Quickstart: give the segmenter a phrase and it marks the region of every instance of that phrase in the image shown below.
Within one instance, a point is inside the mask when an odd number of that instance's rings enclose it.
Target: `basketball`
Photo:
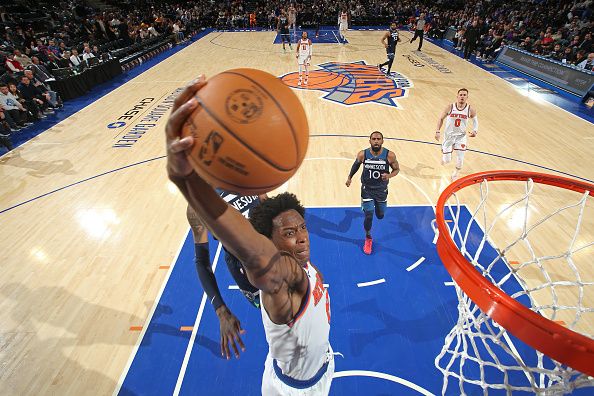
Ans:
[[[196,172],[206,181],[214,187],[244,195],[262,194],[277,188],[295,174],[306,154],[309,137],[308,121],[300,101],[293,92],[276,77],[261,70],[243,68],[228,70],[212,77],[196,95],[199,105],[183,126],[182,136],[192,135],[196,141],[188,157]]]

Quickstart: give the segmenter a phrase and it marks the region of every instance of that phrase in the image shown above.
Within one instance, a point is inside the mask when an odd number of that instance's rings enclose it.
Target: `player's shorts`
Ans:
[[[309,380],[296,380],[284,375],[278,366],[275,367],[274,359],[269,355],[267,357],[264,370],[261,389],[262,395],[269,396],[325,396],[329,394],[331,384],[335,369],[335,365],[331,348],[327,354],[327,362],[313,378]]]
[[[240,290],[252,305],[260,310],[260,291],[251,284],[248,279],[245,271],[240,261],[225,249],[225,261],[229,271]]]
[[[280,34],[282,42],[283,41],[290,41],[290,34],[288,30],[281,30]]]
[[[361,207],[364,212],[372,212],[376,209],[384,213],[385,213],[387,207],[387,203],[388,189],[373,189],[365,188],[365,186],[361,186]]]
[[[467,137],[465,133],[464,135],[450,136],[445,138],[442,144],[442,154],[451,154],[452,150],[458,150],[465,151],[467,148]]]
[[[346,31],[348,28],[348,23],[340,23],[339,26],[339,30],[342,31]]]
[[[298,59],[298,64],[301,65],[309,64],[308,60],[308,56],[299,56]]]

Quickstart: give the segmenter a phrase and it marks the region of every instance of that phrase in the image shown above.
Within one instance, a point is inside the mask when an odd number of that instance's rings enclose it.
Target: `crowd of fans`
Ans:
[[[351,25],[386,25],[395,20],[401,27],[412,26],[421,14],[425,14],[427,35],[441,40],[449,29],[455,29],[454,45],[468,57],[475,52],[478,59],[492,59],[503,45],[511,45],[565,63],[591,70],[594,66],[592,0],[528,0],[514,1],[492,0],[404,0],[395,2],[390,0],[291,0],[197,0],[178,3],[166,0],[130,0],[126,1],[104,0],[106,7],[101,10],[92,8],[82,0],[66,0],[48,3],[19,0],[0,9],[0,64],[4,66],[4,75],[0,70],[0,143],[5,143],[4,136],[52,113],[62,106],[61,98],[48,86],[57,69],[71,69],[76,73],[96,63],[110,58],[112,51],[155,37],[175,35],[177,41],[183,40],[201,27],[213,27],[221,29],[246,28],[276,29],[280,12],[288,9],[290,2],[297,11],[297,25],[304,28],[320,25],[336,25],[340,11],[348,11]]]

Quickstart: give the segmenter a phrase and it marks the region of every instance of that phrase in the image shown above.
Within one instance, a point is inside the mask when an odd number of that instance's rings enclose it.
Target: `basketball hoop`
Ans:
[[[564,393],[580,387],[594,386],[594,224],[594,184],[551,175],[521,171],[489,171],[470,175],[455,181],[445,189],[439,198],[436,209],[437,249],[442,262],[454,280],[458,299],[459,320],[446,338],[445,344],[435,361],[436,366],[444,375],[443,394],[447,392],[450,378],[459,380],[455,391],[465,395],[465,387],[479,387],[486,393],[490,389],[517,391]]]

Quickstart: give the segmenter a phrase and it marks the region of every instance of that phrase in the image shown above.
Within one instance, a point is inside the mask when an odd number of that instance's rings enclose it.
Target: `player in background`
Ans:
[[[387,55],[387,61],[381,64],[378,64],[378,69],[381,71],[382,66],[388,66],[386,73],[387,76],[390,76],[391,68],[395,58],[395,54],[397,43],[401,41],[397,27],[396,22],[392,22],[388,31],[383,35],[382,39],[382,43],[386,49]]]
[[[292,28],[293,34],[292,32],[293,37],[296,37],[296,25],[297,11],[293,3],[291,3],[288,9],[288,19],[289,27],[290,31]]]
[[[394,153],[387,149],[382,147],[383,143],[383,137],[382,133],[378,131],[373,131],[370,136],[370,148],[360,151],[357,156],[346,181],[346,186],[350,188],[352,178],[363,163],[364,168],[361,178],[361,191],[362,209],[365,215],[364,226],[366,237],[363,249],[365,254],[371,254],[372,250],[372,240],[371,231],[374,211],[377,218],[381,220],[384,216],[387,207],[388,185],[389,179],[397,175],[400,171],[399,164]]]
[[[291,41],[290,39],[289,24],[288,19],[284,10],[281,10],[281,13],[278,19],[277,30],[281,37],[282,44],[283,46],[283,50],[286,50],[285,43],[286,41],[289,45],[290,49],[292,49]]]
[[[465,152],[467,149],[467,133],[466,131],[469,117],[473,120],[473,130],[469,133],[470,137],[475,137],[478,132],[478,119],[476,110],[470,106],[467,101],[468,97],[468,91],[465,87],[458,90],[456,102],[448,105],[441,114],[438,121],[434,139],[439,142],[441,137],[441,128],[445,119],[444,137],[442,144],[442,165],[448,164],[451,161],[452,151],[456,151],[457,155],[457,159],[455,169],[451,177],[452,181],[457,178],[463,165]]]
[[[307,32],[303,31],[302,36],[298,43],[296,53],[296,57],[298,61],[299,71],[299,75],[298,86],[302,86],[302,77],[303,69],[305,70],[305,74],[304,85],[308,85],[309,70],[309,66],[311,62],[312,50],[312,43],[308,36]]]
[[[339,15],[339,16],[338,20],[340,41],[344,44],[346,42],[345,33],[347,31],[348,27],[348,13],[347,11],[344,7]]]

